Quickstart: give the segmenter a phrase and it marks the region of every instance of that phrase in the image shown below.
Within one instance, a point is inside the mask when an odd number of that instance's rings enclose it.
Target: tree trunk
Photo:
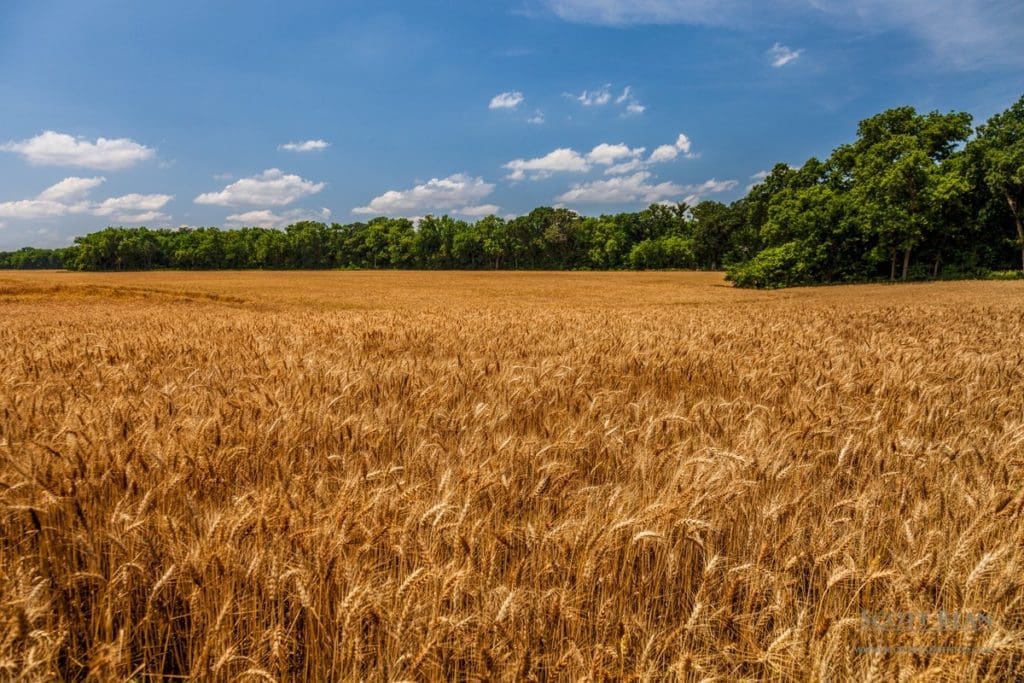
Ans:
[[[935,259],[933,269],[933,273],[932,277],[937,279],[939,271],[941,259],[941,255],[937,253]]]
[[[904,254],[902,271],[902,275],[901,279],[905,281],[907,279],[910,260],[911,252],[911,248],[905,248]]]
[[[891,259],[890,280],[893,281],[896,279],[897,255],[895,250],[893,250],[891,255]]]
[[[1013,214],[1019,243],[1021,249],[1022,271],[1024,271],[1024,225],[1018,212],[1018,208],[1017,203],[1010,194],[1006,191],[1006,198]]]

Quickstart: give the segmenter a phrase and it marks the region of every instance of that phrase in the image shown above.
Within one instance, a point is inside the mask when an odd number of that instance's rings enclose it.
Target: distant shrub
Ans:
[[[765,249],[749,261],[733,268],[728,271],[726,277],[740,287],[757,288],[778,288],[812,283],[811,268],[805,251],[797,242],[789,242],[782,245]]]
[[[1024,279],[1024,273],[1020,270],[1004,270],[996,271],[994,270],[985,272],[985,279],[994,280],[1011,280]]]

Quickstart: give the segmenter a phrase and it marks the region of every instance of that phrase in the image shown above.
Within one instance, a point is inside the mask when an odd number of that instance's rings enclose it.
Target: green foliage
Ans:
[[[809,264],[813,258],[795,242],[788,242],[778,246],[769,247],[761,251],[751,260],[728,270],[726,277],[740,287],[759,288],[775,288],[809,284],[814,282],[810,275],[812,269]]]
[[[989,271],[985,274],[985,278],[991,280],[1015,280],[1024,279],[1024,272],[1017,270],[1003,270],[1001,271]]]

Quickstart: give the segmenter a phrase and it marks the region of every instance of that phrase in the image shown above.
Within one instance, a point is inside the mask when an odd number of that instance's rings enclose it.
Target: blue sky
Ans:
[[[853,138],[857,121],[891,106],[970,111],[979,122],[1024,94],[1024,4],[1017,0],[784,0],[773,3],[751,0],[526,0],[331,2],[222,1],[4,0],[0,10],[0,248],[68,245],[72,236],[110,225],[281,225],[303,218],[348,222],[382,214],[416,217],[431,213],[517,215],[539,205],[564,205],[587,215],[637,209],[656,201],[739,198],[758,174],[778,161],[797,164]]]

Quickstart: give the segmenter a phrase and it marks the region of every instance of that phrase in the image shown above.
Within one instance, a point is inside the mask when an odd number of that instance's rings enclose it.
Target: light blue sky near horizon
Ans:
[[[739,198],[756,175],[778,162],[798,164],[854,138],[857,121],[892,106],[969,111],[978,123],[1024,95],[1024,3],[1001,0],[926,1],[740,0],[549,0],[326,2],[215,1],[139,2],[108,0],[35,2],[7,0],[0,10],[0,248],[68,245],[74,236],[109,225],[282,225],[305,217],[346,223],[379,215],[516,215],[542,205],[563,205],[589,215],[634,210],[656,201]],[[297,151],[284,145],[310,142]]]

